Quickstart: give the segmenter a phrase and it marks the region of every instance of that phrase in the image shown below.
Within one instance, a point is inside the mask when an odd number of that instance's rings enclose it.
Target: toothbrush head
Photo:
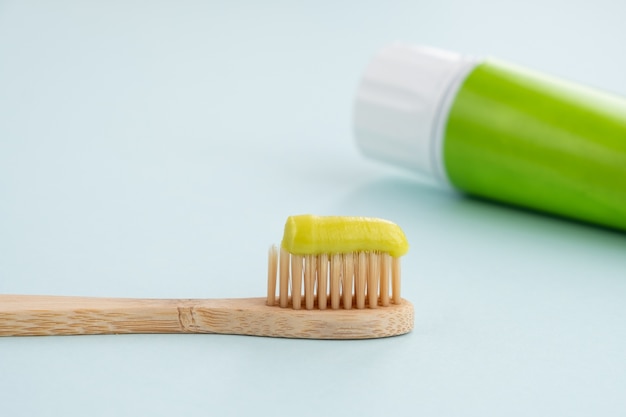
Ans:
[[[408,251],[408,242],[400,227],[389,221],[376,218],[300,215],[288,217],[280,250],[274,246],[269,253],[268,293],[267,304],[306,310],[319,309],[374,309],[401,303],[400,257]],[[279,284],[278,303],[276,297],[276,279],[277,275]]]

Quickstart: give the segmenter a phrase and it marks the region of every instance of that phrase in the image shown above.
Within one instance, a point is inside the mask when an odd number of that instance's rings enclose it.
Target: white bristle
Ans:
[[[369,253],[368,259],[369,261],[368,267],[367,288],[368,303],[370,308],[378,308],[378,291],[380,274],[379,259],[379,253]]]
[[[291,255],[291,291],[292,305],[293,309],[301,309],[302,283],[303,275],[302,277],[303,265],[303,256],[299,255]]]
[[[382,253],[380,259],[380,302],[383,307],[389,306],[389,276],[390,262],[391,256],[386,253]]]
[[[267,298],[267,305],[273,306],[275,304],[276,290],[276,278],[278,267],[278,255],[276,246],[272,245],[270,248],[268,256],[268,275]]]
[[[342,271],[342,258],[341,254],[333,254],[331,257],[331,263],[330,286],[330,293],[331,309],[340,309],[340,286]]]
[[[399,304],[401,300],[401,292],[400,294],[401,281],[400,258],[392,258],[392,296],[394,304]]]
[[[364,252],[359,252],[357,255],[357,260],[355,272],[355,288],[356,308],[361,309],[365,307],[365,303],[367,275],[367,254]]]
[[[354,254],[348,253],[343,255],[343,264],[344,268],[342,284],[342,293],[343,303],[344,309],[351,309],[352,307],[353,284],[354,278]]]
[[[323,310],[327,307],[328,275],[328,263],[329,263],[327,254],[320,254],[318,257],[318,278],[317,282],[318,300],[318,308]]]
[[[268,259],[268,287],[267,304],[285,308],[290,306],[294,309],[327,309],[376,308],[380,305],[384,307],[401,302],[400,285],[400,259],[392,257],[388,253],[368,252],[358,252],[343,254],[297,255],[291,254],[281,247],[280,251],[274,246],[270,248]],[[278,275],[278,303],[276,303],[276,281]],[[304,293],[304,306],[302,301]]]
[[[310,310],[314,308],[315,294],[314,294],[316,270],[317,258],[315,255],[306,255],[304,258],[305,261],[304,266],[304,282],[305,304],[306,309]]]
[[[280,268],[279,299],[279,303],[280,307],[284,308],[288,306],[289,298],[290,265],[290,255],[285,249],[281,247],[280,252],[280,263],[279,261]]]

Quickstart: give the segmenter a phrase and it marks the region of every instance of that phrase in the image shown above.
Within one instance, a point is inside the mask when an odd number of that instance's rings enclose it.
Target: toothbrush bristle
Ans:
[[[401,302],[400,287],[400,257],[392,257],[389,253],[372,251],[361,251],[352,253],[314,254],[303,255],[291,254],[286,249],[273,246],[269,249],[268,262],[268,287],[267,304],[271,306],[290,307],[294,309],[339,309],[388,307],[391,303],[396,304]],[[276,293],[278,286],[278,298]]]

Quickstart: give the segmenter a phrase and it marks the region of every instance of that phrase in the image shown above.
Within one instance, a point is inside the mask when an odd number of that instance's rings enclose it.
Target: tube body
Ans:
[[[465,79],[451,105],[447,119],[443,141],[444,166],[450,182],[459,189],[472,194],[534,209],[626,230],[626,100],[535,73],[496,61],[488,60],[477,65]]]
[[[354,115],[355,136],[360,147],[366,155],[412,169],[469,194],[626,231],[626,99],[564,81],[496,60],[479,60],[426,47],[394,44],[380,51],[367,68],[357,91]]]

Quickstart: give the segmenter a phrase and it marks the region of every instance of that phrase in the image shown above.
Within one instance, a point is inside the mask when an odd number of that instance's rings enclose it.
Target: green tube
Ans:
[[[568,217],[626,230],[626,101],[600,92],[561,81],[493,60],[488,60],[478,65],[463,82],[452,104],[446,125],[444,143],[444,164],[450,181],[456,188],[475,195]]]
[[[362,151],[369,156],[412,169],[465,193],[513,205],[626,231],[626,99],[551,77],[496,60],[479,60],[431,48],[394,44],[381,50],[367,68],[357,91],[354,116],[355,136]]]

